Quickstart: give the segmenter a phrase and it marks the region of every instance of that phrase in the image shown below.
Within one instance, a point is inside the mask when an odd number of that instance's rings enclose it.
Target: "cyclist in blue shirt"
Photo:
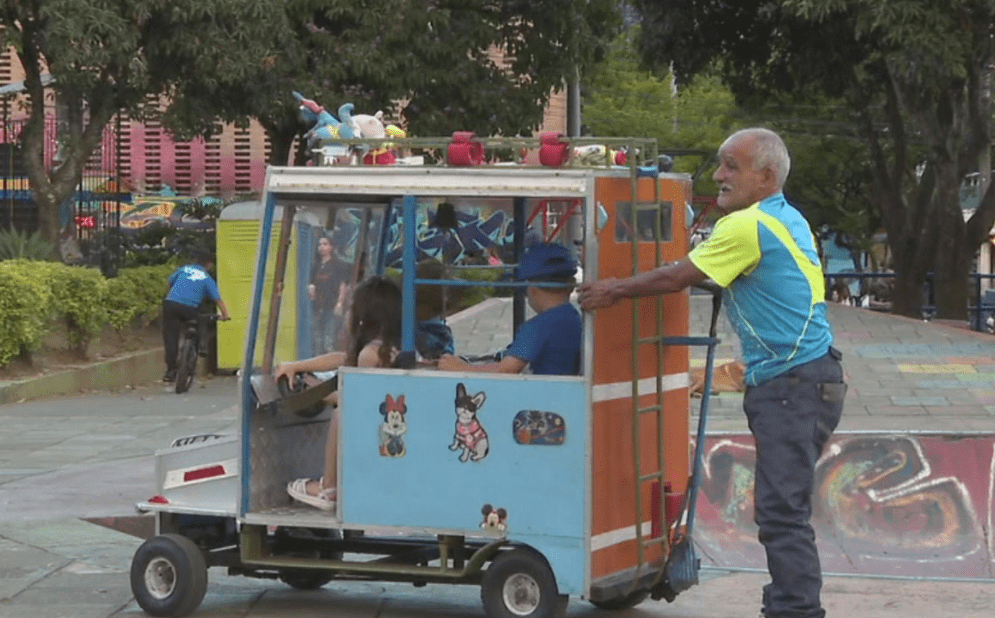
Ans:
[[[177,370],[177,355],[180,336],[184,322],[197,320],[199,307],[204,300],[208,298],[215,302],[221,314],[221,319],[228,320],[228,311],[221,297],[217,284],[208,271],[213,265],[213,261],[208,253],[204,252],[195,256],[196,262],[182,266],[172,273],[168,280],[169,287],[163,302],[163,339],[167,371],[162,381],[170,383],[175,381]]]
[[[557,287],[530,286],[526,287],[529,305],[538,314],[523,324],[512,343],[502,353],[499,361],[481,364],[471,364],[456,356],[442,355],[437,366],[442,370],[511,373],[520,373],[528,366],[533,374],[546,375],[577,375],[580,371],[580,359],[582,324],[579,310],[570,303],[571,286]],[[555,243],[536,244],[524,254],[517,268],[516,279],[520,281],[573,284],[575,280],[577,264],[565,246]]]

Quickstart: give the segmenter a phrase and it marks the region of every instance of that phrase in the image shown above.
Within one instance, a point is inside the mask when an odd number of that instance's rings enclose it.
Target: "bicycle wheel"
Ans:
[[[175,393],[181,394],[187,391],[192,384],[196,369],[198,357],[195,343],[189,337],[185,337],[181,340],[178,355],[178,367],[175,385]]]

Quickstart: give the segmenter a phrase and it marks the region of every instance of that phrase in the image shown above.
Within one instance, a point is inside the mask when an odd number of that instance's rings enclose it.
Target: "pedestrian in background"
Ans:
[[[312,335],[313,355],[319,355],[338,349],[339,331],[345,314],[344,305],[346,293],[346,275],[343,267],[335,257],[335,248],[330,238],[324,235],[319,238],[310,281],[306,291],[312,303]]]
[[[718,207],[725,213],[709,236],[683,260],[624,279],[607,279],[580,286],[581,308],[591,310],[612,305],[622,299],[676,292],[709,278],[722,287],[727,314],[742,343],[746,390],[743,407],[756,444],[755,514],[772,581],[763,590],[761,618],[824,618],[820,597],[822,578],[811,520],[815,465],[825,444],[839,422],[846,392],[840,352],[832,347],[833,337],[826,316],[824,280],[811,229],[802,215],[784,199],[782,190],[790,168],[790,158],[782,139],[772,131],[753,127],[732,134],[719,149],[720,165],[712,177],[719,185]]]
[[[169,383],[175,382],[177,370],[177,356],[181,331],[184,323],[197,320],[200,306],[206,298],[212,300],[217,306],[223,320],[228,320],[228,311],[221,297],[217,284],[208,272],[213,266],[213,260],[208,252],[202,251],[194,255],[195,262],[181,267],[172,273],[168,279],[168,289],[162,304],[163,343],[167,370],[162,381]]]

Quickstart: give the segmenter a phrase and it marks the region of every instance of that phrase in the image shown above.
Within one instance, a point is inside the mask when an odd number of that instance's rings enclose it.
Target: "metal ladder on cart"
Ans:
[[[674,336],[663,335],[662,329],[664,314],[662,296],[655,296],[653,335],[642,337],[639,302],[632,302],[632,423],[632,437],[634,458],[636,521],[641,522],[644,505],[643,488],[648,483],[654,488],[651,492],[658,520],[652,522],[651,534],[646,535],[642,525],[636,524],[637,560],[637,574],[641,574],[649,565],[647,549],[658,544],[666,560],[654,576],[650,588],[653,599],[664,598],[670,602],[681,592],[698,583],[698,570],[700,562],[695,555],[691,539],[701,467],[705,427],[713,374],[715,347],[721,342],[716,336],[717,320],[721,304],[720,288],[713,284],[700,286],[713,294],[713,304],[708,337]],[[690,479],[682,511],[685,515],[677,518],[672,530],[667,520],[664,417],[665,409],[663,398],[664,350],[665,346],[707,346],[707,351],[703,390]],[[661,246],[663,235],[660,218],[663,212],[657,166],[643,168],[631,165],[631,213],[632,275],[639,275],[639,217],[640,213],[652,213],[654,224],[654,268],[662,267]],[[656,357],[654,402],[641,407],[639,387],[641,373],[640,350],[645,346],[659,347]],[[642,423],[651,416],[657,426],[656,461],[652,472],[642,473],[643,452],[640,439]],[[645,177],[653,178],[653,200],[641,203],[638,198],[638,181]],[[642,578],[637,576],[628,595],[640,594],[637,589]],[[686,522],[682,529],[681,520]]]

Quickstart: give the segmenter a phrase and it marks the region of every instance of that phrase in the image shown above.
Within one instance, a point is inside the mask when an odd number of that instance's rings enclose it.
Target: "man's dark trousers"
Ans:
[[[759,385],[748,387],[744,399],[744,407],[757,449],[755,476],[755,518],[759,528],[759,538],[765,549],[772,582],[764,587],[763,610],[767,618],[822,618],[826,615],[820,603],[821,571],[811,520],[815,465],[827,440],[839,423],[846,391],[839,352],[831,347],[825,356],[801,365]]]

